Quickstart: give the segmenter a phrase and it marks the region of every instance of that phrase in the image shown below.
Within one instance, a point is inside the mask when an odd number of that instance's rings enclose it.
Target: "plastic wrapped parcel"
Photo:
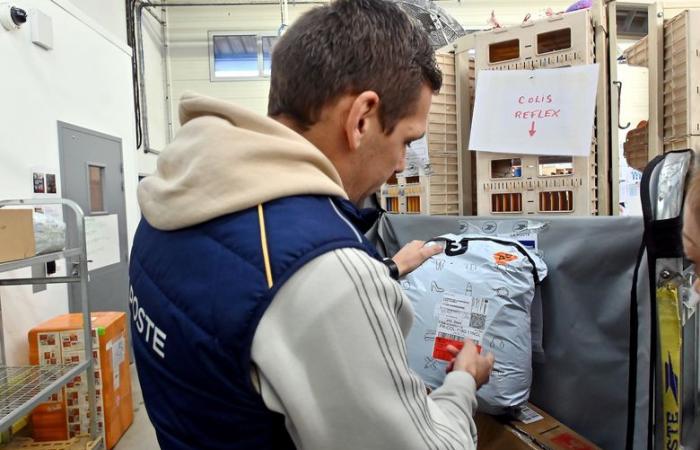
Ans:
[[[490,381],[477,392],[480,410],[491,413],[499,413],[510,407],[518,406],[528,401],[532,377],[532,351],[530,313],[536,286],[547,274],[547,268],[543,260],[533,251],[526,248],[515,239],[469,234],[447,234],[433,240],[445,243],[445,252],[433,257],[419,268],[400,281],[415,310],[415,320],[407,340],[409,365],[432,387],[439,386],[445,376],[445,368],[450,357],[445,348],[449,343],[458,347],[465,337],[472,339],[486,352],[494,352],[496,361]]]

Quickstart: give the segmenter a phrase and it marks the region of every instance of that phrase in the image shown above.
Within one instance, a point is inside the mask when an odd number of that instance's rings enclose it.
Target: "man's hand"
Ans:
[[[398,252],[394,255],[393,260],[399,268],[399,276],[403,277],[417,268],[429,258],[443,251],[443,246],[438,243],[430,246],[425,246],[425,241],[415,240],[407,244]]]
[[[452,354],[455,358],[448,366],[448,372],[452,370],[465,371],[472,375],[476,381],[477,389],[488,382],[495,360],[494,354],[489,353],[485,356],[479,354],[477,347],[471,340],[466,339],[463,348],[460,350],[450,344],[445,349]]]

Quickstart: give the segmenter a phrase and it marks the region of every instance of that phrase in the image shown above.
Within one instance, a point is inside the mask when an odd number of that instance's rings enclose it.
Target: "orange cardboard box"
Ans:
[[[29,209],[10,209],[0,208],[0,262],[16,260],[35,256],[35,241],[33,225],[33,210]]]
[[[82,374],[73,379],[57,394],[32,412],[33,437],[38,441],[53,441],[64,440],[89,433],[89,409],[87,376],[95,377],[97,420],[98,432],[103,434],[107,449],[112,449],[133,421],[133,412],[126,323],[126,315],[121,312],[93,312],[92,317],[93,357],[94,369],[92,374]],[[85,358],[82,325],[82,314],[65,314],[46,321],[29,332],[30,363],[36,365],[80,363]]]
[[[475,417],[478,436],[477,450],[601,450],[599,447],[555,419],[551,416],[535,406],[528,404],[531,419],[538,419],[528,423],[511,418],[490,416],[486,414],[477,413]]]

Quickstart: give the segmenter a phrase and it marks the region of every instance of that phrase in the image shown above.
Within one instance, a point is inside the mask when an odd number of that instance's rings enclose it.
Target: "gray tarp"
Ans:
[[[548,222],[549,228],[539,234],[539,246],[550,272],[540,287],[541,291],[544,329],[544,361],[532,363],[534,374],[531,401],[606,450],[621,450],[625,448],[628,396],[630,303],[634,268],[642,236],[642,218],[618,217],[529,217],[525,219]],[[381,251],[385,248],[388,255],[393,255],[401,246],[414,239],[426,240],[442,234],[460,232],[460,221],[481,224],[499,221],[492,218],[385,215],[369,236]],[[634,449],[646,448],[649,358],[649,285],[646,264],[642,265],[638,286],[640,335],[638,358],[637,397],[637,422]]]

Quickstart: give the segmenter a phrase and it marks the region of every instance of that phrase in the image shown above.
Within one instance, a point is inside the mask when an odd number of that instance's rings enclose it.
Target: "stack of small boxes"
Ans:
[[[92,375],[95,379],[97,433],[102,436],[109,450],[114,446],[132,422],[133,416],[125,314],[120,312],[94,312],[92,316],[92,352],[94,364]],[[83,373],[72,380],[64,388],[35,410],[32,415],[33,435],[37,441],[62,440],[89,433],[90,422],[87,374]],[[29,331],[30,363],[40,365],[81,363],[85,357],[81,314],[66,314],[48,321]]]

